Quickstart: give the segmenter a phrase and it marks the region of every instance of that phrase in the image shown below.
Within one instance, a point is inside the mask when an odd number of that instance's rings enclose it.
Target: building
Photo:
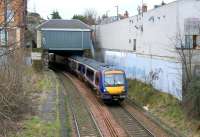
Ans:
[[[4,47],[6,46],[10,47],[15,46],[19,46],[24,44],[25,36],[26,24],[27,6],[27,0],[0,0],[0,47]]]
[[[129,78],[137,79],[144,82],[151,82],[155,88],[163,92],[169,93],[181,100],[183,92],[182,91],[184,75],[182,62],[180,61],[180,57],[177,51],[180,47],[176,40],[180,36],[185,47],[183,47],[185,50],[190,49],[195,49],[196,54],[194,58],[196,63],[192,65],[195,72],[199,74],[199,58],[198,53],[200,46],[200,0],[178,0],[171,3],[158,6],[151,10],[146,10],[147,7],[144,8],[145,10],[139,14],[129,18],[108,24],[103,24],[96,27],[97,45],[95,48],[101,51],[99,58],[104,57],[104,62],[119,66],[125,70]]]

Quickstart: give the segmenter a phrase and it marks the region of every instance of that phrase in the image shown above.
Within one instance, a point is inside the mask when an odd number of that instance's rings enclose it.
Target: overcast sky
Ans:
[[[35,11],[39,13],[40,13],[41,16],[46,19],[48,15],[50,17],[51,12],[54,10],[55,10],[59,11],[62,18],[67,19],[71,19],[74,14],[83,14],[86,9],[95,9],[99,15],[105,14],[107,11],[109,16],[115,16],[116,14],[116,7],[114,6],[118,5],[119,7],[119,13],[124,14],[124,13],[126,10],[128,11],[130,16],[132,16],[136,14],[138,5],[141,5],[142,1],[142,0],[28,0],[28,10],[31,11]],[[148,6],[148,9],[152,9],[154,5],[159,4],[163,1],[161,0],[143,0]],[[174,1],[175,0],[163,0],[167,3]]]

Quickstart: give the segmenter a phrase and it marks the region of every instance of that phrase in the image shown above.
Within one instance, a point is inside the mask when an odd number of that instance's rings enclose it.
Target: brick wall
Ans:
[[[13,19],[11,23],[10,22],[9,26],[24,27],[26,25],[26,21],[27,5],[27,0],[7,0],[8,1],[7,8],[7,9],[12,11]],[[4,0],[0,0],[0,20],[1,24],[0,24],[1,26],[3,21],[4,23]]]
[[[27,0],[7,0],[7,5],[8,19],[7,19],[9,22],[7,26],[8,38],[8,45],[13,46],[11,45],[15,45],[12,43],[18,42],[18,45],[20,45],[18,40],[20,40],[21,45],[24,41],[23,39],[25,35],[26,24],[27,6]],[[4,11],[5,7],[4,0],[0,0],[0,27],[2,27],[4,23]]]

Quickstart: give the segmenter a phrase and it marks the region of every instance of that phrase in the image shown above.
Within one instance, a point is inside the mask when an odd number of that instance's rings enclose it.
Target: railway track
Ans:
[[[100,113],[102,118],[104,128],[108,129],[109,134],[103,133],[104,129],[99,125],[99,121],[96,121],[96,117],[93,113],[90,104],[87,99],[80,94],[80,87],[77,86],[81,85],[79,84],[86,85],[72,75],[68,73],[57,73],[61,82],[66,90],[65,94],[68,98],[68,101],[73,119],[74,128],[78,137],[101,137],[105,136],[114,137],[128,136],[133,137],[154,137],[148,129],[147,129],[135,118],[133,114],[129,113],[129,111],[124,108],[123,105],[119,106],[112,106],[106,107],[114,117],[117,121],[121,128],[122,126],[125,132],[125,135],[119,133],[118,129],[116,127],[116,123],[114,124],[110,117],[109,112],[108,114],[105,110],[105,106],[103,102],[99,101],[97,97],[91,92],[87,92],[88,97],[98,113]],[[85,101],[87,101],[87,105]]]
[[[129,111],[124,108],[123,105],[118,106],[114,105],[115,106],[110,106],[109,108],[112,113],[117,120],[118,118],[118,120],[120,124],[121,125],[122,125],[124,129],[128,135],[128,136],[133,137],[154,137],[154,136],[148,129],[143,126],[143,124],[138,121],[133,114],[129,113]]]
[[[64,86],[66,90],[66,95],[68,98],[68,102],[70,106],[70,110],[73,116],[74,128],[76,131],[76,135],[79,137],[85,136],[90,137],[90,136],[95,137],[103,136],[116,137],[126,136],[135,137],[151,137],[158,136],[162,135],[167,137],[168,135],[158,127],[153,124],[151,124],[144,119],[139,118],[142,122],[138,121],[138,114],[141,115],[138,111],[136,112],[132,110],[136,108],[124,102],[122,105],[108,106],[103,103],[96,95],[91,93],[93,93],[90,88],[87,87],[85,83],[82,82],[77,78],[69,73],[63,73],[59,73],[59,77]],[[153,131],[154,132],[150,132],[150,130]]]
[[[63,85],[66,91],[65,94],[68,98],[68,105],[69,103],[71,113],[73,118],[73,122],[74,128],[76,132],[76,136],[79,137],[103,137],[103,136],[92,114],[89,110],[81,95],[80,94],[79,95],[77,90],[68,78],[61,73],[57,73],[59,78]]]
[[[115,127],[119,127],[115,125],[118,123],[113,123],[112,119],[114,118],[111,118],[109,112],[105,110],[105,106],[103,106],[103,104],[99,102],[95,96],[89,92],[88,91],[86,92],[88,99],[86,99],[90,105],[92,110],[92,108],[94,108],[93,110],[98,113],[101,114],[101,121],[103,121],[101,126],[105,126],[103,128],[107,130],[110,133],[104,133],[103,137],[104,136],[115,137],[120,137],[122,136],[124,137],[127,136],[122,133],[119,133],[118,129]],[[73,75],[68,74],[64,74],[69,77],[70,77],[70,78],[73,82],[75,84],[82,84],[84,83],[80,83],[80,81],[76,79]],[[80,88],[79,89],[80,91]],[[93,106],[95,107],[92,107]]]

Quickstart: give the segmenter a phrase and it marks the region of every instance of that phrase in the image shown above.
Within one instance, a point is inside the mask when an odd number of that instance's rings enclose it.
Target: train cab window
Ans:
[[[94,71],[88,68],[87,69],[86,74],[87,78],[91,80],[92,81],[94,81]]]
[[[99,85],[99,73],[96,73],[95,80],[95,84],[98,85]]]

